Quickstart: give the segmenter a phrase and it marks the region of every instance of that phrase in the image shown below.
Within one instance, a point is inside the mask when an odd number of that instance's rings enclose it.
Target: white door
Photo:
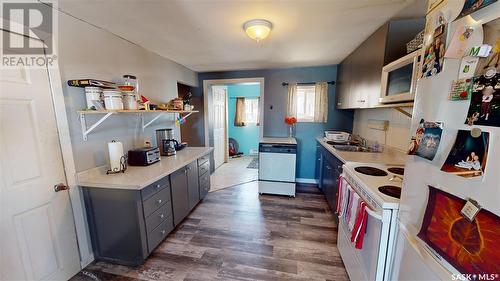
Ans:
[[[223,164],[226,160],[226,154],[228,154],[227,146],[226,123],[226,105],[227,87],[223,86],[212,86],[213,100],[214,124],[214,168],[216,169]]]
[[[66,182],[50,85],[47,69],[6,69],[1,66],[0,73],[0,254],[0,280],[66,280],[78,272],[80,267],[75,228],[68,191],[55,192],[54,185]],[[20,36],[10,33],[13,39],[22,40]],[[30,44],[41,44],[31,38]]]

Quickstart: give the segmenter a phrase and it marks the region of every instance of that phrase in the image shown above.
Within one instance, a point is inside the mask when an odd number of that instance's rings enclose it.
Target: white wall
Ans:
[[[155,141],[154,130],[159,128],[166,127],[176,128],[175,134],[180,140],[180,130],[174,125],[173,116],[161,118],[143,132],[140,126],[140,120],[136,114],[129,114],[113,115],[108,119],[90,135],[87,142],[83,141],[80,126],[79,117],[76,111],[86,107],[84,89],[67,86],[67,80],[89,78],[105,80],[116,80],[124,74],[133,74],[138,77],[140,86],[140,93],[148,97],[152,100],[164,103],[177,96],[177,82],[193,86],[198,86],[197,73],[185,67],[103,30],[59,12],[58,59],[69,126],[75,165],[77,172],[108,164],[107,142],[114,140],[123,142],[125,151],[142,144],[145,137]],[[81,223],[85,218],[83,202],[72,202],[77,228],[81,258],[83,266],[93,259],[91,246],[86,223]],[[97,116],[90,116],[87,121],[91,123],[95,122]],[[76,175],[66,175],[71,178]]]
[[[410,130],[411,118],[406,116],[392,108],[379,108],[375,109],[355,109],[353,129],[353,133],[361,136],[369,140],[377,141],[383,144],[385,143],[385,134],[387,134],[387,138],[386,145],[405,151],[408,149],[410,141]],[[389,120],[389,128],[387,132],[371,129],[367,126],[370,119],[379,120]],[[411,114],[412,108],[403,108]]]
[[[81,171],[95,167],[108,164],[107,148],[106,143],[112,140],[122,141],[126,150],[143,143],[143,137],[150,138],[154,141],[154,129],[162,127],[176,127],[173,122],[173,118],[163,118],[156,122],[143,133],[138,129],[139,121],[138,115],[114,115],[107,120],[90,135],[87,142],[83,142],[77,110],[85,108],[85,97],[83,89],[67,86],[66,81],[71,79],[90,78],[105,80],[117,80],[124,74],[133,74],[138,77],[140,93],[153,100],[165,103],[177,96],[177,82],[197,87],[197,74],[185,67],[120,38],[110,33],[64,14],[59,13],[59,60],[64,93],[70,127],[76,167],[77,171]],[[97,117],[90,116],[89,124],[95,121]],[[179,138],[180,131],[177,127],[176,134]]]

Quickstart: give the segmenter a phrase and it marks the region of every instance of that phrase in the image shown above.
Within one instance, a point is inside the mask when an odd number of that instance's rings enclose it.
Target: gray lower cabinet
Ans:
[[[208,193],[210,189],[210,163],[208,155],[206,157],[202,157],[198,159],[198,163],[199,185],[199,196],[200,200],[204,198]]]
[[[119,264],[136,266],[142,264],[149,255],[188,214],[206,194],[202,190],[208,192],[210,184],[208,155],[203,156],[184,167],[165,177],[139,190],[122,189],[118,188],[82,187],[86,208],[95,259]]]
[[[187,175],[188,185],[189,205],[189,209],[190,211],[197,205],[200,200],[199,185],[199,178],[198,173],[199,173],[197,161],[194,161],[187,166]]]
[[[115,189],[105,188],[83,187],[83,191],[95,259],[126,265],[140,265],[154,249],[173,229],[173,221],[169,178],[168,176],[140,190]]]
[[[189,205],[188,183],[187,176],[187,170],[185,167],[178,170],[170,175],[172,186],[172,201],[174,224],[177,225],[188,215],[190,210]]]

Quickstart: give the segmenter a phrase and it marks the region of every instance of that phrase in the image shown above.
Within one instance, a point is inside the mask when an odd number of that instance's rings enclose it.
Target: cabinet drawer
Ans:
[[[160,224],[160,225],[150,232],[149,232],[147,236],[149,253],[151,253],[166,237],[173,229],[173,221],[172,216],[168,217],[167,217],[165,221]]]
[[[200,190],[205,190],[207,193],[210,188],[210,173],[206,173],[199,177]]]
[[[169,177],[167,176],[149,185],[141,190],[141,191],[142,200],[144,201],[156,193],[165,188],[170,186]]]
[[[170,201],[170,188],[164,188],[159,192],[155,194],[145,201],[143,203],[144,216],[147,217],[155,211],[161,206],[165,204]]]
[[[146,230],[148,233],[155,229],[157,226],[168,218],[172,216],[172,212],[171,203],[167,202],[168,203],[164,204],[157,210],[147,217],[146,218]]]
[[[208,172],[209,172],[210,168],[210,162],[205,162],[204,164],[200,165],[199,166],[199,175],[202,175]]]
[[[198,159],[198,165],[200,166],[205,163],[209,161],[209,154],[203,156],[199,158]]]

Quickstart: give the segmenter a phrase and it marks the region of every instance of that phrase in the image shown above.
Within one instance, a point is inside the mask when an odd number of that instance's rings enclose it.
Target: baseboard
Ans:
[[[81,260],[81,267],[82,269],[86,267],[95,260],[95,258],[93,254],[92,254],[88,256],[83,260]]]
[[[316,184],[318,184],[318,181],[316,179],[304,178],[296,178],[296,182],[299,183]]]

